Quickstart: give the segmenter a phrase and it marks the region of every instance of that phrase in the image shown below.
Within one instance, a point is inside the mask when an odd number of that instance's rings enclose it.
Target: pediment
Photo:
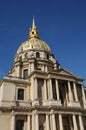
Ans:
[[[76,77],[76,76],[67,70],[63,68],[61,70],[60,68],[59,74],[68,76],[75,77]]]

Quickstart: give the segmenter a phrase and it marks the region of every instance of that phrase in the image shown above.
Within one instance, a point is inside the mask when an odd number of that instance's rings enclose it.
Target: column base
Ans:
[[[38,106],[39,104],[39,100],[38,99],[34,99],[36,100],[32,101],[32,106]]]
[[[28,102],[19,102],[19,106],[23,106],[30,107],[32,105]]]
[[[12,102],[2,101],[0,102],[0,106],[7,107],[12,106],[16,106],[16,102]]]
[[[16,106],[16,101],[13,101],[12,105],[10,106]]]
[[[47,100],[43,102],[43,105],[46,106],[61,106],[61,101],[59,100],[55,100],[51,99],[53,100]]]
[[[78,102],[70,101],[72,102],[68,102],[67,105],[67,106],[76,107],[80,107],[80,103]]]

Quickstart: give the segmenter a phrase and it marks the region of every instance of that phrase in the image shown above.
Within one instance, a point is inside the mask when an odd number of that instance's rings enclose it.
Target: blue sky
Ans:
[[[2,76],[7,75],[13,63],[13,59],[16,52],[21,43],[28,39],[29,31],[30,26],[31,28],[32,22],[32,18],[35,17],[36,21],[36,25],[39,31],[39,34],[42,40],[44,40],[51,48],[56,58],[59,62],[61,66],[65,68],[77,76],[85,79],[84,83],[86,87],[86,1],[84,0],[0,0],[0,62],[0,79],[2,79]]]

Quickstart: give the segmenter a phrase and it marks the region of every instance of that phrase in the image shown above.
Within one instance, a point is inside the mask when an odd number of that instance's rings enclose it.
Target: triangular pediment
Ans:
[[[76,76],[67,70],[63,68],[61,68],[59,72],[59,74],[66,75],[67,76],[76,77]]]

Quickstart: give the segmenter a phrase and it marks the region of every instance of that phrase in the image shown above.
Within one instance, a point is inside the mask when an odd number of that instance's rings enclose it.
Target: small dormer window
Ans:
[[[38,52],[36,52],[36,58],[40,58],[40,53]]]
[[[25,53],[25,59],[29,58],[28,57],[28,53]]]

